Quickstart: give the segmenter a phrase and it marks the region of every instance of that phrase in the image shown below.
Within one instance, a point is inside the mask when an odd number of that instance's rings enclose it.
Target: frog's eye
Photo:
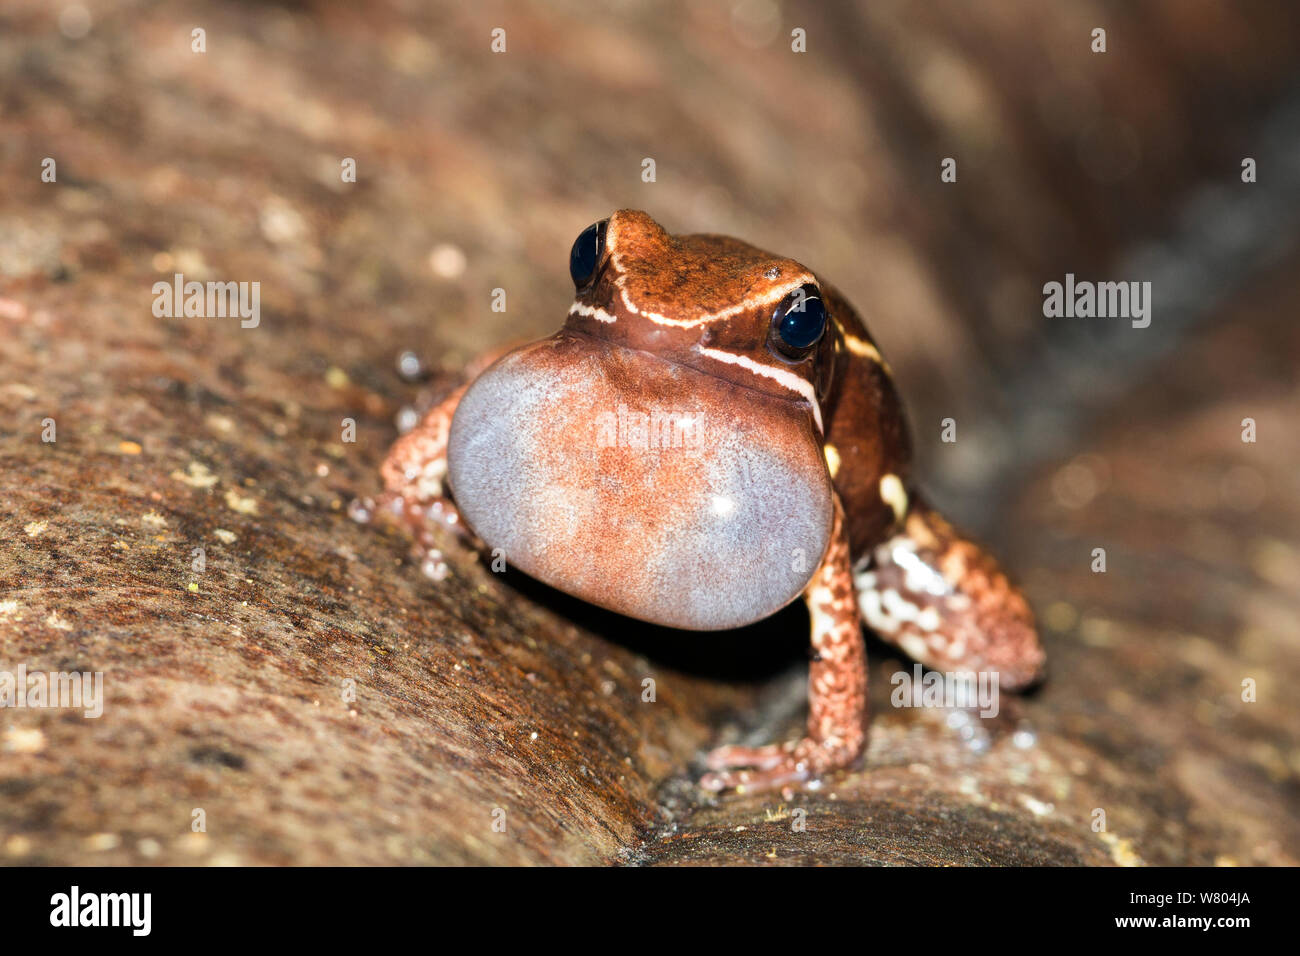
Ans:
[[[570,272],[576,287],[581,288],[589,284],[594,278],[604,252],[606,229],[608,220],[602,220],[586,228],[577,238],[572,247],[570,257]]]
[[[810,283],[802,286],[783,299],[773,314],[770,338],[778,351],[787,358],[798,360],[804,358],[823,336],[827,322],[827,313],[818,288]]]

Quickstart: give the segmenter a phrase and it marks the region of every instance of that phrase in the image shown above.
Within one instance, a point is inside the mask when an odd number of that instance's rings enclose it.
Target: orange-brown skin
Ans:
[[[511,352],[427,414],[420,426],[397,441],[383,467],[388,504],[417,526],[421,546],[433,550],[430,521],[476,534],[528,573],[601,606],[663,624],[704,630],[748,624],[802,593],[810,611],[813,649],[808,736],[788,744],[761,748],[723,747],[709,755],[706,789],[765,788],[809,780],[857,761],[866,745],[866,673],[861,621],[932,668],[997,670],[1002,687],[1018,688],[1038,678],[1044,660],[1028,606],[991,557],[918,500],[909,474],[910,444],[903,411],[888,370],[860,318],[839,294],[802,265],[724,236],[671,236],[643,212],[622,209],[607,221],[594,272],[582,277],[565,325],[554,337]],[[772,317],[800,288],[825,304],[825,330],[812,346],[793,351]],[[627,439],[621,423],[685,410],[706,439],[684,446]]]

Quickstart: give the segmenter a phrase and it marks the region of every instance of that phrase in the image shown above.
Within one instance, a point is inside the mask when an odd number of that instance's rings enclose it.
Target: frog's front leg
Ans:
[[[375,503],[366,503],[365,511],[395,516],[409,528],[415,540],[413,549],[425,574],[437,582],[443,580],[449,571],[434,534],[434,526],[440,526],[458,535],[472,547],[482,548],[476,538],[462,520],[458,510],[448,495],[445,482],[447,471],[447,451],[451,422],[457,407],[468,386],[462,386],[440,403],[429,410],[418,425],[395,442],[380,468],[386,490]]]
[[[755,748],[727,746],[714,750],[706,760],[710,770],[700,781],[703,788],[716,791],[725,789],[766,790],[806,780],[832,770],[847,767],[861,755],[866,741],[867,675],[865,653],[842,506],[836,496],[834,503],[834,522],[830,546],[804,595],[810,613],[813,660],[810,667],[808,736],[798,741]]]
[[[460,534],[467,533],[456,508],[446,493],[447,449],[452,418],[468,386],[459,388],[448,397],[428,411],[416,427],[396,440],[380,468],[386,491],[379,503],[379,508],[391,510],[422,528],[426,518]]]
[[[1045,660],[1030,606],[987,551],[959,533],[924,501],[914,498],[899,530],[868,553],[854,569],[864,620],[877,634],[929,668],[946,671],[996,671],[1001,687],[1012,691],[1033,683],[1041,676]]]
[[[516,347],[517,342],[488,350],[466,368],[467,382],[427,412],[417,426],[396,440],[380,468],[386,489],[377,502],[367,502],[363,511],[392,514],[409,526],[415,538],[423,569],[431,577],[440,581],[447,569],[434,537],[433,528],[439,526],[451,531],[476,550],[485,551],[482,543],[463,520],[446,487],[447,455],[452,419],[465,393],[476,378],[493,363]]]

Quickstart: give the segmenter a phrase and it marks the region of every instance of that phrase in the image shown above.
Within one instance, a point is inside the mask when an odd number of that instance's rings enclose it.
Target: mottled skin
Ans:
[[[478,546],[502,547],[510,561],[537,577],[599,605],[661,624],[707,630],[759,620],[802,592],[810,612],[812,655],[808,733],[802,740],[759,748],[723,747],[708,755],[703,787],[762,789],[805,781],[855,762],[866,745],[866,665],[861,622],[927,666],[950,670],[997,670],[1002,688],[1016,689],[1038,679],[1044,660],[1029,607],[988,554],[960,535],[917,497],[910,477],[910,445],[904,414],[889,371],[859,316],[838,292],[800,264],[720,235],[671,236],[642,211],[621,210],[608,219],[597,272],[580,286],[564,327],[550,339],[485,359],[470,385],[457,391],[396,442],[383,466],[387,504],[411,521],[424,548],[433,549],[430,522],[484,535]],[[649,415],[686,408],[705,424],[705,440],[687,449],[600,439],[615,406]],[[809,354],[793,358],[774,342],[773,312],[799,287],[817,287],[830,319]]]

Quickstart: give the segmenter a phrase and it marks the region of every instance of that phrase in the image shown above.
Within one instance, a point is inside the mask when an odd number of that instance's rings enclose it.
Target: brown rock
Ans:
[[[20,0],[0,20],[0,669],[103,671],[104,716],[57,710],[0,710],[0,861],[12,863],[1293,863],[1300,859],[1294,683],[1300,529],[1296,508],[1294,281],[1215,286],[1233,296],[1198,327],[1160,314],[1131,364],[1082,351],[1074,369],[1110,382],[1092,431],[1066,415],[1057,450],[1015,444],[1025,407],[1086,407],[1078,387],[1030,390],[1062,332],[1041,318],[1040,284],[1069,272],[1107,274],[1144,240],[1178,227],[1206,179],[1237,190],[1285,188],[1280,164],[1244,188],[1239,159],[1264,150],[1294,68],[1300,35],[1289,7],[1109,10],[1110,53],[1088,53],[1088,21],[1044,15],[1028,0],[982,18],[963,2],[804,12],[810,53],[788,54],[788,24],[731,22],[727,6],[687,5],[669,28],[647,9],[616,21],[568,21],[542,5],[512,15],[507,55],[488,53],[488,21],[452,3],[405,19],[394,4],[99,9],[84,37],[63,36],[49,4]],[[450,577],[434,585],[409,561],[402,533],[348,520],[347,502],[374,491],[398,410],[416,397],[394,366],[406,348],[449,370],[488,344],[552,330],[569,300],[563,257],[579,229],[618,205],[644,205],[672,229],[728,231],[812,263],[862,306],[910,398],[922,456],[938,487],[983,489],[946,510],[993,533],[1045,619],[1052,679],[994,721],[889,706],[890,675],[906,664],[873,642],[873,736],[866,768],[791,797],[708,799],[692,785],[703,750],[724,737],[780,738],[799,724],[805,619],[797,608],[737,635],[683,635],[627,624],[449,549]],[[261,283],[261,321],[154,317],[152,285],[180,272],[188,279]],[[933,440],[929,424],[954,411],[973,424],[962,458]],[[1293,221],[1232,219],[1251,236],[1295,237]],[[958,183],[939,183],[938,160],[959,157]],[[206,25],[208,52],[190,52],[193,22]],[[1107,574],[1088,570],[1093,547],[1107,548]],[[1259,442],[1239,441],[1243,417],[1258,420]],[[640,182],[644,156],[657,159],[658,183]],[[508,289],[507,313],[488,309],[496,287]],[[41,182],[43,158],[57,160],[57,183]]]

